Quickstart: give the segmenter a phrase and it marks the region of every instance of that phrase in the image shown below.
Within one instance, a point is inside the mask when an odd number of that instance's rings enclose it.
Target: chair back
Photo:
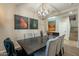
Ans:
[[[55,39],[57,36],[59,36],[59,33],[57,32],[53,32],[52,34]]]
[[[57,38],[51,39],[50,38],[47,42],[46,49],[46,54],[45,52],[46,56],[55,56],[56,54],[56,50],[57,42],[58,36]]]
[[[57,45],[56,54],[58,55],[63,44],[64,36],[65,35],[62,35],[58,37],[57,41]]]
[[[61,40],[61,48],[64,47],[64,39],[65,35],[62,35]]]
[[[4,40],[4,44],[6,51],[8,55],[8,56],[12,56],[15,55],[15,50],[13,42],[9,39],[11,38],[8,38]]]

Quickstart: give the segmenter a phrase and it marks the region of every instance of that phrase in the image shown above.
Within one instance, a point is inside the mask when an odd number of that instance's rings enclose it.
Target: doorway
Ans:
[[[77,15],[76,14],[74,15],[69,16],[70,24],[70,40],[75,41],[79,40],[78,39],[78,24]]]

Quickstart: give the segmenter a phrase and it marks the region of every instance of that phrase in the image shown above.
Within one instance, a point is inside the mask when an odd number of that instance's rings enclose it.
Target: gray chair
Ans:
[[[65,35],[63,35],[61,39],[62,39],[61,42],[61,44],[60,55],[63,55],[64,53],[64,39]]]
[[[63,55],[62,51],[64,50],[62,50],[64,46],[63,45],[64,35],[63,35],[59,36],[59,38],[57,40],[57,44],[56,55],[61,55],[59,56]]]
[[[45,51],[46,56],[55,56],[56,54],[56,50],[57,46],[56,48],[57,44],[57,41],[58,37],[54,39],[49,39],[46,46],[46,53]]]
[[[34,55],[37,56],[55,56],[56,55],[56,51],[57,41],[58,37],[56,38],[52,39],[54,38],[48,40],[46,45],[46,49],[41,50],[35,53]]]

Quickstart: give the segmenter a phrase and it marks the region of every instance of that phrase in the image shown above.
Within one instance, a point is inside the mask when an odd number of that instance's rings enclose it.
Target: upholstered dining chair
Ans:
[[[56,38],[52,39],[54,38],[48,40],[46,46],[46,48],[42,50],[38,51],[33,55],[38,56],[55,56],[56,55],[56,51],[57,41],[58,37]]]
[[[64,53],[64,40],[65,34],[64,34],[61,39],[61,44],[60,55],[63,55]]]
[[[4,45],[8,56],[10,56],[17,55],[15,50],[13,42],[9,39],[11,38],[8,38],[4,40]]]
[[[45,55],[48,56],[55,56],[56,54],[56,50],[57,46],[56,48],[57,44],[57,41],[58,37],[54,39],[49,39],[46,46],[46,50]]]
[[[22,53],[24,53],[22,49],[17,50],[19,49],[15,49],[14,44],[11,40],[10,38],[6,38],[4,41],[4,46],[6,50],[7,54],[5,55],[4,53],[4,56],[8,56],[6,55],[11,56],[20,56],[24,54]]]
[[[65,52],[62,50],[64,46],[63,45],[64,36],[66,35],[62,35],[58,37],[60,38],[57,39],[57,46],[56,55],[60,55],[60,56],[64,54],[61,52]]]

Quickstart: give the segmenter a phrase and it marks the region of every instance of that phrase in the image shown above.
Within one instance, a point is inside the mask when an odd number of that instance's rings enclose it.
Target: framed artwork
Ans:
[[[48,21],[48,31],[51,32],[56,31],[56,21]]]
[[[30,29],[38,29],[38,20],[31,18],[30,19]]]
[[[26,17],[21,16],[17,15],[14,15],[15,23],[15,29],[28,29],[28,18]]]

